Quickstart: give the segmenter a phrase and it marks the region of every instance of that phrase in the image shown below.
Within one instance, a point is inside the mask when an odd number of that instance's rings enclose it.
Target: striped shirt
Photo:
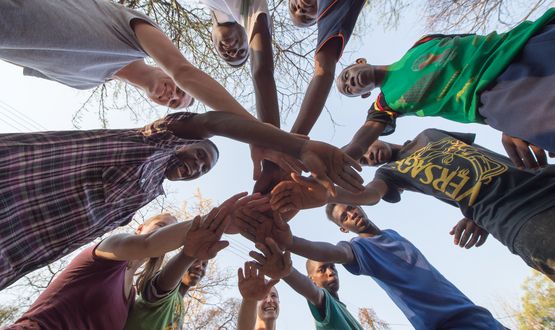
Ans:
[[[188,119],[195,114],[182,112],[172,114],[140,129],[72,131],[61,131],[15,134],[0,134],[0,291],[24,275],[52,262],[111,230],[128,223],[136,211],[163,193],[162,185],[167,167],[179,162],[175,154],[176,150],[185,145],[199,142],[176,137],[167,127],[171,122]]]

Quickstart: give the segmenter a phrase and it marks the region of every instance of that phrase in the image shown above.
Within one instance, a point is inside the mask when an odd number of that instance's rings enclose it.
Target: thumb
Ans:
[[[455,227],[454,227],[450,230],[449,234],[451,235],[454,235],[455,231]]]
[[[227,241],[219,241],[215,243],[209,248],[209,253],[207,254],[211,257],[209,258],[214,258],[217,254],[220,251],[225,248],[229,245],[229,242]]]
[[[291,178],[297,183],[298,183],[302,186],[309,188],[314,188],[317,184],[317,183],[302,176],[297,173],[291,173]]]
[[[270,288],[274,286],[281,281],[279,280],[281,279],[270,279],[267,284],[267,288]]]

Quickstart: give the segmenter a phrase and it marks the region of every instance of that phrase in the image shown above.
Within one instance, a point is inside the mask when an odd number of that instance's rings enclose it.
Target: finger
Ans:
[[[249,254],[249,256],[253,258],[255,260],[261,265],[264,265],[266,262],[266,257],[263,255],[255,251],[250,251]]]
[[[280,282],[280,279],[271,279],[267,282],[266,287],[269,290],[270,289],[278,283]]]
[[[215,257],[219,251],[220,251],[229,246],[229,242],[227,241],[218,241],[212,245],[209,249],[209,253],[208,254],[210,258],[211,259]]]
[[[266,246],[271,254],[277,255],[278,254],[282,254],[283,252],[284,251],[280,250],[277,244],[274,239],[270,237],[266,237],[265,241],[266,245]]]
[[[505,142],[505,140],[502,140],[503,144],[505,151],[506,149],[507,154],[513,163],[519,168],[524,168],[524,164],[521,159],[516,149],[516,147],[513,143]]]
[[[330,173],[330,177],[336,185],[337,185],[351,192],[356,193],[357,193],[363,190],[364,188],[360,183],[356,181],[350,180],[349,179],[345,174],[341,173],[339,175],[335,173]]]
[[[347,165],[354,168],[355,169],[359,172],[363,171],[362,170],[362,168],[359,162],[348,155],[342,151],[340,151],[343,155],[343,162]]]
[[[242,198],[246,196],[248,196],[248,192],[242,192],[238,193],[225,200],[220,206],[220,207],[227,206],[231,206],[235,204],[240,200],[244,200]],[[248,198],[247,199],[248,201]]]
[[[353,168],[344,166],[343,169],[343,173],[351,179],[349,180],[354,182],[362,185],[364,182],[364,180]]]
[[[238,270],[238,282],[241,283],[245,280],[245,278],[243,274],[243,270],[244,269],[240,268]],[[245,269],[246,267],[246,262],[245,264]]]
[[[464,226],[463,226],[459,223],[453,228],[455,229],[454,236],[454,244],[457,245],[459,244],[463,230],[464,230]]]
[[[478,241],[476,244],[476,247],[478,247],[482,246],[485,242],[489,234],[489,233],[483,230],[484,231],[481,231],[479,240]]]
[[[271,256],[273,253],[271,251],[265,244],[259,242],[255,244],[255,247],[259,250],[267,257]]]
[[[276,226],[278,228],[282,230],[288,230],[289,228],[288,224],[283,220],[283,218],[279,212],[273,212],[273,215],[274,223]]]
[[[332,180],[325,174],[320,174],[312,173],[312,175],[316,181],[320,183],[328,192],[331,196],[335,197],[336,195],[335,187]]]
[[[201,224],[201,218],[198,214],[193,220],[190,228],[189,231],[197,231]]]
[[[277,204],[279,204],[282,199],[290,197],[293,195],[294,195],[294,191],[292,187],[291,189],[283,190],[276,192],[272,192],[270,200],[270,205],[271,203],[272,207]]]
[[[455,226],[450,230],[449,234],[451,235],[454,235],[455,233],[456,226]]]
[[[315,181],[309,179],[296,173],[293,173],[290,175],[294,182],[298,183],[300,185],[310,189],[316,189],[318,185]],[[295,186],[294,185],[294,184],[289,181],[291,185]]]
[[[547,166],[547,157],[546,152],[542,149],[534,145],[530,144],[530,147],[533,153],[538,165],[541,167]]]
[[[214,231],[213,231],[215,236],[219,239],[220,239],[223,234],[227,228],[228,228],[231,223],[233,219],[232,217],[228,216],[226,216],[220,224],[216,227]]]
[[[471,238],[468,243],[464,246],[465,249],[469,249],[475,245],[478,240],[479,236],[479,232],[480,230],[479,228],[473,232]]]
[[[248,218],[257,223],[273,222],[272,221],[274,220],[263,213],[257,211],[251,210],[246,210],[246,212],[245,212]]]
[[[231,219],[227,217],[229,208],[226,206],[224,206],[219,208],[219,212],[218,213],[214,219],[208,223],[208,225],[207,229],[213,231],[217,231],[222,225],[225,221],[223,220],[227,219]]]
[[[459,245],[460,247],[464,247],[468,241],[472,233],[472,232],[469,227],[472,225],[469,222],[468,224],[465,228],[462,236],[460,240]]]
[[[523,146],[522,144],[517,150],[526,168],[527,168],[531,169],[539,167],[533,155],[528,146],[528,145],[523,142]]]

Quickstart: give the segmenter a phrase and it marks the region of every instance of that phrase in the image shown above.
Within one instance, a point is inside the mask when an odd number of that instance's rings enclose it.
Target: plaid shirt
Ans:
[[[0,135],[0,291],[24,275],[52,262],[111,230],[128,223],[136,211],[163,193],[162,185],[167,167],[179,161],[175,155],[175,151],[185,145],[198,142],[176,137],[167,128],[170,122],[189,119],[193,113],[175,113],[139,129],[46,132]]]

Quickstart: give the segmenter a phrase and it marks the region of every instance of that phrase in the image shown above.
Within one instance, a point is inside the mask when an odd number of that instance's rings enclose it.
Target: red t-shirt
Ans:
[[[77,255],[61,274],[47,287],[24,315],[18,321],[29,319],[35,321],[44,329],[66,329],[70,330],[91,329],[100,329],[107,330],[123,329],[130,309],[134,302],[135,296],[135,290],[131,291],[129,297],[124,296],[125,271],[128,262],[103,259],[94,255],[95,245],[87,248]]]

